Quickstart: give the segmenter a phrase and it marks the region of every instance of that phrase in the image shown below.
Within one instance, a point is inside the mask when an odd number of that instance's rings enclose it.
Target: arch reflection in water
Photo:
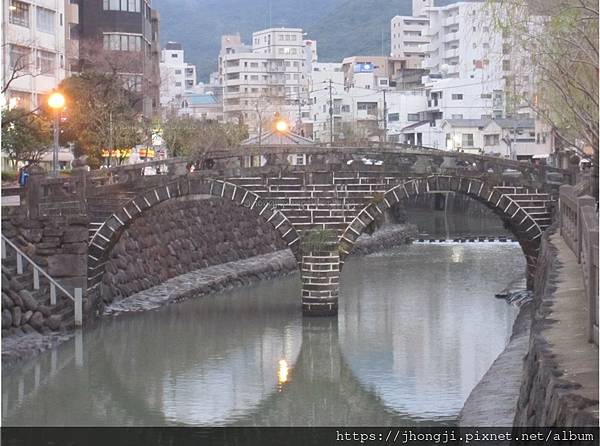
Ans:
[[[374,389],[388,407],[425,419],[454,420],[468,395],[507,343],[517,310],[502,301],[493,298],[494,293],[503,288],[513,279],[521,275],[525,261],[517,244],[450,244],[413,245],[370,256],[367,262],[348,261],[342,274],[343,309],[340,319],[341,348],[350,367],[363,386]],[[345,286],[350,280],[353,286]]]
[[[3,371],[2,405],[4,425],[266,425],[270,426],[337,425],[402,425],[451,423],[466,396],[504,345],[515,311],[492,295],[523,269],[517,245],[472,245],[464,247],[463,262],[453,264],[451,245],[417,245],[348,261],[344,271],[340,316],[336,318],[302,318],[298,302],[299,289],[297,277],[284,278],[167,307],[157,311],[104,320],[84,333],[82,363],[77,365],[74,340],[25,364]],[[498,269],[498,256],[512,260]]]

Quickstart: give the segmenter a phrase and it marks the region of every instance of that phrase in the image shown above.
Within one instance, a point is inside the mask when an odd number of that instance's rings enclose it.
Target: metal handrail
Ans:
[[[40,289],[39,278],[40,273],[50,281],[50,301],[51,305],[56,305],[56,288],[63,292],[66,296],[74,302],[75,318],[75,325],[80,327],[82,324],[82,288],[74,288],[74,296],[68,291],[39,266],[18,247],[3,234],[1,234],[1,252],[2,259],[6,259],[6,244],[12,247],[15,251],[17,255],[17,274],[23,274],[23,258],[33,267],[33,288],[36,290]]]

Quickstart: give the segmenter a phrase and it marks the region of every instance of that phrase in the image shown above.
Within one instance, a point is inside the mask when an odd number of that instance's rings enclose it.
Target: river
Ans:
[[[300,282],[297,274],[162,308],[156,311],[103,319],[59,347],[2,370],[2,421],[4,426],[45,425],[51,426],[170,425],[222,426],[415,425],[453,424],[466,398],[506,344],[517,310],[504,301],[495,299],[493,294],[524,273],[525,261],[517,243],[415,243],[363,257],[349,258],[341,277],[340,313],[337,318],[302,318],[300,307]]]

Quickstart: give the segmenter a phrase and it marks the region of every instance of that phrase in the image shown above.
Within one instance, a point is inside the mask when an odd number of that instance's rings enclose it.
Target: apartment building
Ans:
[[[391,19],[391,53],[392,57],[405,58],[411,67],[420,67],[425,57],[425,46],[429,41],[428,36],[429,20],[426,9],[434,6],[434,0],[413,0],[412,5],[412,16],[396,16]]]
[[[70,0],[79,4],[80,70],[117,70],[132,91],[140,95],[140,110],[145,117],[149,118],[158,114],[160,102],[160,75],[159,14],[151,6],[150,0]]]
[[[160,72],[160,101],[161,107],[169,109],[170,108],[176,109],[181,107],[181,100],[185,92],[193,90],[196,85],[196,69],[195,65],[185,62],[185,57],[183,48],[181,44],[176,42],[168,42],[161,51]]]
[[[224,106],[224,115],[227,120],[236,120],[247,124],[252,135],[262,132],[270,124],[273,114],[277,113],[288,120],[291,125],[301,124],[303,107],[308,107],[308,77],[310,66],[316,58],[316,42],[305,40],[301,28],[271,28],[253,33],[251,46],[244,45],[239,35],[223,36],[219,62],[219,78],[223,88]]]
[[[399,141],[402,128],[410,124],[414,111],[423,109],[428,104],[424,90],[401,90],[379,83],[380,79],[389,79],[372,72],[354,73],[354,86],[349,86],[344,82],[348,71],[344,69],[344,63],[316,63],[311,74],[311,112],[310,117],[313,130],[312,138],[320,142],[362,140],[378,140],[383,138],[383,131],[387,127],[387,141]],[[379,88],[374,88],[379,84]]]
[[[71,29],[78,23],[78,7],[67,0],[6,0],[2,2],[3,11],[2,20],[2,49],[4,62],[2,68],[2,87],[8,86],[4,100],[11,107],[17,106],[32,110],[44,103],[48,94],[69,74],[71,56],[72,58]]]

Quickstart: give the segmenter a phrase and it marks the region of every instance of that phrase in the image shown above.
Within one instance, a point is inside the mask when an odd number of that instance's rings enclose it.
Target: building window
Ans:
[[[31,50],[26,47],[18,45],[10,45],[10,52],[9,56],[10,60],[10,65],[11,69],[17,71],[25,69],[29,66],[30,62],[30,58]]]
[[[55,65],[56,57],[55,53],[39,50],[37,52],[37,67],[41,74],[48,74],[53,75],[55,71]]]
[[[389,114],[388,115],[388,122],[394,122],[399,121],[400,114],[398,113],[391,113]]]
[[[350,105],[342,105],[341,107],[341,111],[344,113],[349,113],[350,111]]]
[[[482,99],[492,99],[492,94],[490,93],[482,93],[481,96]]]
[[[452,119],[463,119],[463,114],[452,114]]]
[[[369,114],[377,114],[377,102],[358,102],[357,105],[357,109],[360,110],[366,110],[368,115]]]
[[[49,9],[44,8],[40,7],[37,7],[37,28],[39,31],[52,34],[55,30],[55,12]]]
[[[142,90],[142,76],[140,75],[135,75],[131,74],[133,75],[125,75],[123,76],[124,84],[125,89],[129,91],[141,92]]]
[[[419,114],[417,113],[409,113],[407,119],[410,122],[415,122],[419,121]]]
[[[140,36],[121,34],[104,34],[103,46],[105,50],[116,51],[141,51],[142,37]]]
[[[181,87],[182,85],[182,83],[180,82],[176,82],[175,85],[177,87]]]
[[[503,60],[502,63],[502,67],[503,71],[510,71],[511,67],[510,64],[510,60]]]
[[[493,134],[489,135],[485,135],[484,138],[484,145],[487,146],[495,146],[499,145],[499,134]]]
[[[452,100],[462,100],[463,98],[463,94],[452,94]]]
[[[469,134],[465,133],[466,134],[462,134],[462,147],[473,147],[474,143],[473,134]]]
[[[175,70],[175,74],[178,75],[182,74],[182,71],[180,70]]]
[[[9,10],[9,20],[11,24],[13,24],[29,28],[29,4],[20,1],[12,0]]]
[[[141,12],[141,8],[140,4],[141,0],[103,0],[103,10],[121,11],[128,12]]]

